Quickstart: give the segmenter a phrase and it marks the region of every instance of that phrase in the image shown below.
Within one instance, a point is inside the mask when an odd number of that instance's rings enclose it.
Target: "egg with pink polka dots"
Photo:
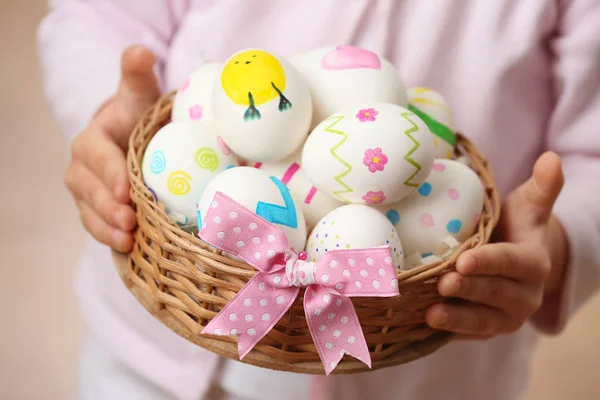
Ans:
[[[389,221],[393,223],[402,241],[406,257],[412,257],[415,253],[423,257],[440,254],[444,248],[442,244],[445,238],[452,236],[459,242],[463,242],[473,234],[478,223],[484,200],[484,190],[478,175],[467,165],[461,162],[447,159],[436,159],[430,175],[421,185],[417,191],[395,204],[377,208],[386,215]]]
[[[315,261],[328,251],[339,249],[353,249],[368,248],[380,246],[389,246],[396,266],[401,269],[404,265],[404,255],[401,240],[396,230],[390,221],[380,212],[374,208],[364,205],[356,205],[352,204],[339,207],[330,212],[320,220],[312,231],[307,241],[306,252],[308,261]],[[360,271],[348,271],[348,273],[360,273]]]
[[[212,89],[221,67],[220,63],[211,62],[203,65],[197,69],[187,78],[183,82],[178,89],[174,98],[173,103],[171,117],[172,121],[201,121],[206,123],[210,123],[214,122],[212,110]]]
[[[199,200],[197,218],[199,227],[202,227],[203,219],[206,215],[216,192],[224,193],[238,203],[272,224],[286,235],[290,246],[297,252],[301,251],[305,246],[307,232],[305,220],[301,207],[295,202],[289,190],[279,179],[270,176],[261,170],[251,167],[233,167],[219,174],[208,184]]]

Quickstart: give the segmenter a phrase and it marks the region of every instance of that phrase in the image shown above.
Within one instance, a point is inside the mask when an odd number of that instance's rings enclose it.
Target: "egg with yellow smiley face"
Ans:
[[[215,121],[222,137],[231,149],[242,157],[252,161],[277,161],[287,157],[300,147],[308,133],[312,116],[312,104],[307,84],[293,66],[285,59],[260,49],[250,49],[236,53],[224,64],[213,90],[213,106]]]

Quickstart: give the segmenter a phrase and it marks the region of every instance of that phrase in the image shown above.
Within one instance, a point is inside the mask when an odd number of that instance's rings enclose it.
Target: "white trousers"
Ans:
[[[85,337],[81,350],[77,381],[76,400],[175,400],[172,396],[138,374],[116,359],[108,349],[92,335],[88,333]],[[243,398],[232,395],[216,388],[200,400],[246,400]]]

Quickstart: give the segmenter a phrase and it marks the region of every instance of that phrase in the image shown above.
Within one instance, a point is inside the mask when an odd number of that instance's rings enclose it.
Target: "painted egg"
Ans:
[[[476,173],[468,166],[460,162],[444,159],[436,159],[431,174],[418,190],[398,203],[379,208],[395,226],[402,241],[405,253],[408,257],[418,252],[422,257],[440,254],[440,247],[446,237],[452,236],[459,242],[463,242],[473,234],[483,207],[484,193],[482,184]]]
[[[400,106],[387,103],[367,104],[336,113],[318,125],[309,136],[304,146],[302,156],[302,166],[308,178],[316,187],[342,202],[367,205],[390,204],[398,201],[418,188],[429,175],[433,162],[433,143],[431,133],[423,121],[410,111]]]
[[[222,66],[220,63],[207,63],[196,70],[188,77],[177,91],[174,97],[171,117],[172,121],[200,121],[210,123],[214,121],[212,109],[212,90],[216,79]]]
[[[232,166],[237,166],[238,160],[227,148],[223,146],[213,126],[200,122],[171,122],[160,129],[150,141],[145,151],[142,166],[142,172],[146,186],[154,193],[156,197],[165,207],[167,213],[179,224],[186,227],[196,225],[196,204],[209,182],[221,172]]]
[[[320,191],[310,182],[301,166],[301,151],[297,151],[291,156],[281,161],[270,163],[255,163],[254,167],[260,169],[269,175],[277,178],[287,185],[294,198],[301,208],[305,217],[308,229],[312,229],[321,218],[334,209],[344,204],[321,191]]]
[[[274,177],[270,177],[264,172],[252,167],[236,167],[223,172],[210,182],[206,188],[198,204],[198,225],[202,225],[202,216],[206,215],[216,192],[222,192],[240,204],[272,224],[286,234],[290,245],[296,251],[300,251],[305,247],[307,233],[304,216],[301,209],[293,199],[288,189],[281,181]]]
[[[406,89],[404,83],[393,65],[383,57],[367,49],[346,45],[319,48],[294,57],[289,60],[300,72],[308,83],[313,103],[313,127],[329,116],[341,110],[365,103],[385,102],[400,105],[404,107],[408,105]]]
[[[426,87],[416,87],[408,89],[408,93],[409,109],[419,116],[428,126],[433,135],[433,140],[436,158],[453,158],[456,139],[454,131],[454,124],[451,110],[446,100],[441,93]]]
[[[396,229],[386,217],[374,208],[362,205],[352,205],[339,206],[320,220],[312,231],[308,239],[306,248],[307,260],[316,261],[322,254],[335,249],[356,249],[383,246],[390,246],[395,265],[399,268],[403,267],[404,260],[402,243]]]
[[[310,129],[310,123],[312,116],[312,104],[308,86],[295,68],[285,59],[258,49],[250,49],[236,53],[225,63],[214,86],[213,93],[213,110],[216,123],[224,139],[236,154],[248,160],[264,162],[284,159],[300,148]]]

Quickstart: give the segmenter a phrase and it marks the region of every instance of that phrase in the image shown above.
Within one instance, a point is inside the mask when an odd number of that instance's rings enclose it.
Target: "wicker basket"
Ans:
[[[225,257],[198,239],[194,232],[186,232],[169,219],[162,204],[158,203],[144,184],[140,166],[145,148],[155,133],[170,120],[173,93],[161,98],[137,125],[131,138],[127,159],[131,188],[131,198],[136,211],[137,225],[134,248],[129,255],[114,253],[118,270],[127,287],[147,310],[178,334],[200,346],[227,358],[238,360],[236,339],[230,337],[200,335],[202,329],[257,271],[252,267]],[[451,340],[451,334],[428,327],[424,321],[425,309],[442,300],[436,289],[437,277],[452,269],[459,253],[488,242],[499,217],[500,204],[488,162],[464,136],[458,135],[457,152],[469,158],[472,168],[478,173],[486,190],[483,212],[476,233],[459,247],[444,261],[398,273],[400,296],[387,298],[352,298],[370,351],[373,369],[405,363],[431,353]],[[308,329],[304,315],[301,292],[292,307],[276,325],[243,360],[242,362],[272,369],[323,375],[324,370]],[[333,373],[352,373],[368,371],[368,366],[351,357],[345,356]]]

